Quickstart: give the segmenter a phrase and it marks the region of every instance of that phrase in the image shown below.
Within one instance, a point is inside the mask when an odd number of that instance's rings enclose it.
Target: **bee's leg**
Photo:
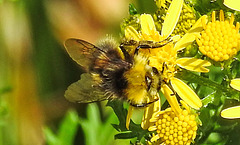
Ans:
[[[162,70],[161,73],[163,73],[166,65],[167,68],[166,62],[164,62],[162,66]]]
[[[159,44],[167,40],[167,38],[163,40],[162,41],[156,42],[154,46],[151,47],[154,48],[159,48],[164,46],[168,44],[174,40],[170,40],[165,43],[161,44]]]
[[[136,53],[137,55],[140,48],[140,46],[139,46],[135,49],[134,54],[135,55]]]
[[[134,104],[130,103],[131,106],[136,107],[146,107],[151,104],[159,100],[159,97],[158,99],[154,99],[153,101],[147,103],[139,104]]]
[[[153,48],[151,46],[147,45],[143,44],[145,45],[140,45],[135,49],[134,54],[138,54],[139,49],[148,49]],[[149,49],[149,51],[150,51],[150,50]]]

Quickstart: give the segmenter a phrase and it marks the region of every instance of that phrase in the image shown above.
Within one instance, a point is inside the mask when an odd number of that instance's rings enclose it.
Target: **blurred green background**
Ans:
[[[125,144],[119,140],[114,141],[114,129],[110,124],[117,121],[111,109],[107,109],[102,105],[92,105],[87,108],[85,104],[76,104],[68,102],[64,97],[64,92],[69,85],[79,79],[81,73],[81,69],[66,53],[63,44],[64,40],[71,37],[78,38],[94,43],[109,33],[119,40],[120,24],[123,18],[128,16],[128,7],[129,3],[133,3],[140,12],[154,12],[156,8],[154,1],[136,0],[97,0],[99,1],[91,0],[21,0],[0,0],[0,83],[0,145],[38,145],[49,144],[62,145],[73,144],[77,145],[88,144]],[[106,137],[100,141],[98,134]],[[67,111],[72,107],[72,111]]]

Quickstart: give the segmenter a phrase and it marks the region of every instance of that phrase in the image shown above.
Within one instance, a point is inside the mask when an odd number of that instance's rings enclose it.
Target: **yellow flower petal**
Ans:
[[[166,98],[174,112],[177,114],[179,114],[181,110],[175,95],[173,91],[165,84],[164,84],[161,89],[162,92]]]
[[[192,44],[192,43],[196,38],[197,35],[201,33],[200,32],[196,32],[194,33],[187,33],[179,40],[181,41],[178,41],[175,45],[174,49],[177,51],[179,51],[185,48],[189,45]]]
[[[187,33],[201,32],[203,30],[204,26],[208,21],[208,19],[207,15],[202,15],[204,16],[201,16],[193,26]]]
[[[239,0],[224,0],[223,4],[231,9],[238,11],[240,11],[240,5]]]
[[[159,111],[160,111],[161,107],[160,108],[161,104],[160,99],[159,100],[154,102],[147,107],[146,108],[144,112],[144,115],[141,123],[141,127],[144,129],[150,128],[148,127],[152,124],[150,124],[150,119],[151,119],[153,114]]]
[[[182,99],[191,107],[195,109],[200,109],[200,108],[202,105],[202,103],[200,99],[197,95],[190,87],[180,80],[176,78],[172,78],[171,80],[171,84],[173,88],[181,98]]]
[[[202,21],[204,18],[204,22],[206,25],[207,21],[207,15],[202,16],[199,20],[198,18],[198,20],[188,32],[175,44],[175,50],[178,51],[183,49],[192,43],[196,38],[196,37],[200,36],[200,33],[203,29],[203,25]]]
[[[211,63],[209,61],[205,60],[198,59],[194,58],[180,58],[176,60],[176,63],[181,67],[191,71],[200,72],[207,72],[210,70],[204,67],[206,67],[211,65]]]
[[[175,35],[171,37],[171,40],[174,42],[178,42],[181,38],[181,36],[179,35]]]
[[[230,86],[235,89],[239,91],[240,91],[240,78],[235,79],[231,80]]]
[[[161,34],[163,37],[163,39],[167,38],[172,32],[174,29],[178,21],[182,8],[183,4],[183,0],[173,0],[167,12],[166,18],[165,18],[162,29]]]
[[[225,118],[230,119],[240,118],[240,106],[236,106],[234,107],[233,107],[225,109],[221,112],[221,116]]]
[[[157,130],[156,126],[152,126],[148,128],[149,131],[153,131]]]
[[[156,141],[160,138],[158,134],[156,135],[151,138],[151,142],[155,142]]]
[[[127,116],[126,121],[126,127],[129,131],[130,120],[134,109],[134,107],[130,105],[129,107]]]
[[[125,28],[125,36],[127,40],[131,40],[140,41],[140,37],[138,32],[131,26],[129,26]]]
[[[142,34],[151,35],[155,33],[155,31],[157,31],[155,27],[155,26],[152,16],[149,14],[142,14],[140,17],[141,26],[141,30]]]

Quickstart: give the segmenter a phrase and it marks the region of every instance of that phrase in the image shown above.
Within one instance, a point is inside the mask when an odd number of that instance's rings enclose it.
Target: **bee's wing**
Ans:
[[[88,103],[93,102],[100,101],[108,99],[108,96],[105,95],[104,91],[100,90],[98,87],[93,85],[94,83],[93,78],[92,80],[91,74],[87,73],[85,73],[81,75],[81,79],[78,81],[74,83],[69,86],[65,93],[65,98],[70,101],[73,102],[84,103]]]
[[[67,51],[71,58],[75,61],[80,65],[86,69],[88,70],[88,69],[91,64],[93,59],[98,53],[103,52],[104,51],[94,45],[90,43],[80,39],[70,38],[65,41],[65,47]]]

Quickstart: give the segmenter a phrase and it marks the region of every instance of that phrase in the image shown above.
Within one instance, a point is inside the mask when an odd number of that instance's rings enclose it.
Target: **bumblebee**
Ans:
[[[105,100],[120,99],[128,101],[132,106],[137,107],[144,107],[153,102],[159,99],[158,93],[160,89],[161,85],[161,73],[154,67],[149,66],[147,58],[140,54],[136,53],[131,56],[120,44],[120,48],[117,44],[110,36],[96,46],[86,41],[79,39],[71,38],[65,41],[65,47],[68,53],[72,59],[85,69],[86,73],[83,73],[80,80],[74,83],[69,86],[65,93],[65,98],[72,102],[84,103],[88,103]]]

